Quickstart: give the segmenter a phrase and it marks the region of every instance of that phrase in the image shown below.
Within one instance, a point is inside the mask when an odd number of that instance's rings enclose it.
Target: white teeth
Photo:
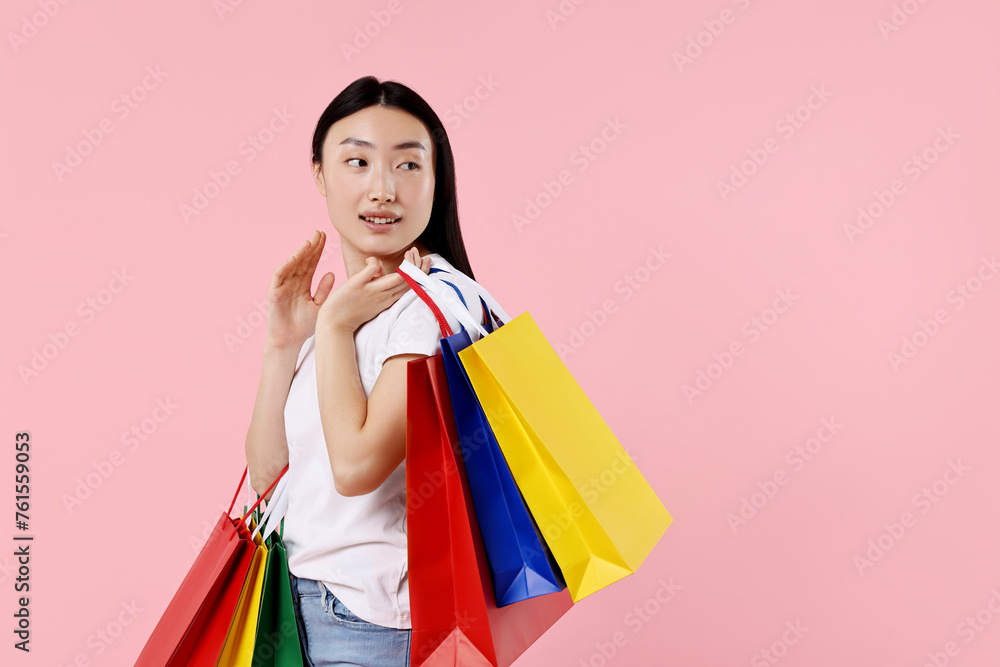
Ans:
[[[400,219],[396,218],[397,219],[381,218],[363,217],[364,220],[377,224],[386,224],[398,221]]]

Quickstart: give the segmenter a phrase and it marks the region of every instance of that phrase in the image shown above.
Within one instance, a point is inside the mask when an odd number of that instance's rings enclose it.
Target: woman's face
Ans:
[[[322,166],[313,164],[316,185],[326,198],[329,217],[341,237],[345,255],[351,253],[355,262],[371,255],[380,258],[398,256],[410,248],[427,227],[432,209],[435,184],[435,147],[427,129],[420,120],[403,110],[375,105],[364,109],[341,119],[331,126],[324,141]],[[373,215],[392,222],[367,221],[362,218]],[[418,243],[422,255],[427,250]]]

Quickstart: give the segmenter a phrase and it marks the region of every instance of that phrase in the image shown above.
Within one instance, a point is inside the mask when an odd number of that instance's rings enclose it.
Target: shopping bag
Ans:
[[[485,547],[477,521],[478,514],[473,508],[472,480],[468,477],[462,452],[455,451],[456,466],[462,485],[480,576],[498,667],[508,667],[573,606],[573,600],[565,586],[556,592],[539,595],[499,606],[494,593]]]
[[[281,476],[265,511],[257,524],[263,527],[261,535],[269,549],[262,588],[261,600],[251,667],[301,667],[307,664],[299,637],[286,552],[282,541],[283,533],[283,518],[288,506],[287,479]]]
[[[458,357],[458,353],[473,343],[467,329],[441,339],[441,346],[461,449],[477,519],[491,574],[496,599],[499,606],[562,590],[565,585],[544,544],[517,488],[491,428]]]
[[[195,665],[209,667],[214,666],[219,658],[256,546],[245,523],[245,517],[235,518],[229,516],[247,474],[246,468],[228,511],[221,515],[202,549],[162,615],[135,663],[136,667],[154,667]]]
[[[457,439],[447,394],[447,383],[441,355],[437,354],[407,363],[406,465],[408,562],[411,622],[411,667],[469,667],[497,665],[472,534],[452,445]]]
[[[250,667],[255,643],[265,567],[268,559],[268,550],[260,536],[255,534],[256,524],[251,516],[251,524],[248,528],[253,535],[253,541],[256,546],[250,566],[231,621],[221,654],[217,662],[218,667]]]
[[[672,517],[527,312],[511,320],[487,291],[482,294],[490,308],[500,314],[505,324],[457,353],[518,487],[564,577],[574,602],[635,572],[670,525]],[[428,275],[422,283],[437,302],[460,317],[464,309]],[[402,271],[415,275],[416,267],[404,260]]]
[[[478,330],[481,337],[493,330],[492,323],[496,316],[481,297],[484,327],[474,320],[464,306],[465,302],[460,290],[447,280],[448,270],[432,269],[429,275],[439,278],[441,284],[452,287],[463,305],[456,307],[456,316],[463,325],[461,331],[441,339],[441,347],[446,369],[454,414],[481,535],[486,551],[496,598],[500,606],[563,589],[565,585],[550,554],[545,546],[518,490],[472,387],[456,353],[471,344],[471,336],[466,326]],[[430,296],[422,288],[416,293],[430,306]],[[407,274],[419,284],[423,276],[416,274]]]
[[[437,355],[409,362],[407,369],[407,428],[406,432],[407,520],[411,618],[411,666],[454,667],[472,665],[507,667],[573,605],[567,590],[497,607],[456,430],[442,355]],[[444,336],[451,336],[451,330],[441,313],[411,277],[403,276],[435,313]]]
[[[489,623],[497,660],[497,667],[508,667],[568,611],[574,604],[568,589],[564,588],[557,592],[533,597],[498,607],[495,597],[484,547],[476,521],[469,481],[466,476],[461,475],[473,540],[475,547]],[[461,473],[462,455],[456,452],[456,459]]]
[[[286,554],[281,534],[273,533],[266,539],[269,549],[252,663],[253,667],[303,667],[306,663],[299,637]]]

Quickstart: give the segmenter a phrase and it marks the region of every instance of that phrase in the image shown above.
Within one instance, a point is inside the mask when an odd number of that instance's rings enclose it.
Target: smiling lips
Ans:
[[[373,210],[369,210],[358,216],[363,221],[366,228],[374,232],[385,233],[393,230],[402,217],[392,217],[395,215],[389,211]]]
[[[369,223],[374,224],[390,224],[398,222],[402,218],[395,218],[387,216],[365,216],[359,215],[359,218]]]

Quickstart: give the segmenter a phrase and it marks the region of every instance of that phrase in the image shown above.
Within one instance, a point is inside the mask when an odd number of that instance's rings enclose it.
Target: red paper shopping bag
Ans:
[[[453,454],[452,441],[457,442],[447,394],[441,401],[441,391],[447,392],[442,357],[436,355],[412,361],[407,364],[407,452],[406,456],[408,563],[411,620],[411,667],[497,666],[474,543],[462,488]],[[436,386],[432,385],[432,367],[439,370]]]

